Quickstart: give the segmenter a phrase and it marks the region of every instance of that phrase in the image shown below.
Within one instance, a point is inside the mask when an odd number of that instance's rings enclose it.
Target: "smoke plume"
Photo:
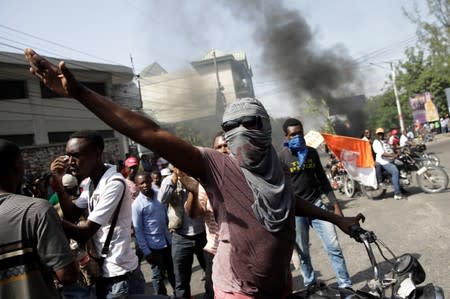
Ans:
[[[321,49],[316,45],[313,32],[300,12],[286,8],[281,1],[267,1],[227,0],[223,5],[229,8],[235,17],[252,23],[255,29],[253,39],[261,47],[262,59],[267,65],[267,70],[278,76],[290,96],[291,106],[300,109],[292,112],[294,117],[297,113],[306,117],[304,110],[307,106],[306,101],[313,101],[318,107],[323,100],[329,105],[341,97],[346,97],[356,94],[353,90],[355,86],[360,86],[357,64],[352,60],[344,46],[338,45],[328,49]],[[317,115],[314,119],[310,121],[317,121]]]

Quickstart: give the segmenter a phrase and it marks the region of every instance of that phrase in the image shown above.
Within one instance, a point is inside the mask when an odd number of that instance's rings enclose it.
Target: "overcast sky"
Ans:
[[[130,53],[133,57],[137,73],[155,60],[169,72],[189,68],[189,62],[201,58],[211,47],[226,52],[245,51],[254,72],[253,78],[256,94],[274,116],[290,115],[290,105],[279,105],[278,98],[290,96],[284,92],[284,83],[277,70],[271,68],[263,57],[264,47],[257,39],[260,29],[267,25],[264,17],[272,11],[262,6],[260,16],[253,14],[253,4],[263,3],[259,1],[224,1],[196,0],[189,1],[159,0],[48,1],[0,0],[0,50],[16,52],[26,46],[34,48],[45,55],[75,59],[120,64],[130,66]],[[279,5],[286,12],[296,12],[305,22],[312,34],[312,42],[317,52],[338,49],[341,54],[356,60],[360,80],[360,92],[369,95],[377,94],[389,72],[388,62],[402,60],[405,47],[414,45],[416,41],[415,26],[402,14],[402,7],[412,10],[412,0],[383,0],[373,1],[351,0],[286,0]],[[426,16],[424,1],[419,1],[422,15]]]

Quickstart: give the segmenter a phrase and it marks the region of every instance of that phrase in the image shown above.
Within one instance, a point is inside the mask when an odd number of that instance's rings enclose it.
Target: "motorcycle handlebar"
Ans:
[[[374,232],[365,230],[360,226],[355,224],[350,227],[350,236],[358,242],[362,243],[366,241],[366,242],[371,243],[375,242],[377,238]]]

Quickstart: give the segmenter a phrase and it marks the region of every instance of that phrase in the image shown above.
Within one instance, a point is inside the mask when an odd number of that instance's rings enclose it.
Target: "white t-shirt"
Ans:
[[[383,141],[376,139],[373,143],[373,149],[376,155],[376,162],[377,162],[382,165],[385,165],[391,162],[393,161],[388,159],[382,157],[382,156],[385,152],[388,153],[393,153],[393,151],[390,145],[387,143]]]
[[[103,175],[93,193],[92,196],[89,196],[89,187],[91,183],[90,179],[86,179],[83,191],[75,203],[78,207],[83,209],[88,208],[89,213],[88,220],[101,225],[100,229],[93,236],[93,242],[98,254],[100,254],[108,234],[112,217],[123,193],[125,193],[120,210],[110,245],[110,249],[103,265],[104,277],[113,277],[125,274],[136,269],[138,265],[138,260],[134,250],[131,247],[131,228],[132,218],[131,205],[132,203],[131,194],[124,183],[120,182],[118,179],[124,181],[123,176],[116,171],[116,166],[111,165],[107,165],[109,168]]]
[[[407,136],[406,136],[402,134],[400,137],[400,139],[399,143],[400,147],[402,147],[406,145],[408,141],[408,140]]]

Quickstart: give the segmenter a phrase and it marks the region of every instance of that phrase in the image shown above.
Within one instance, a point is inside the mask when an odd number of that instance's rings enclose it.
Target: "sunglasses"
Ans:
[[[244,116],[234,120],[230,120],[223,123],[222,124],[222,128],[224,132],[226,132],[238,127],[241,125],[245,127],[247,129],[258,129],[258,130],[262,128],[262,121],[260,116]]]

